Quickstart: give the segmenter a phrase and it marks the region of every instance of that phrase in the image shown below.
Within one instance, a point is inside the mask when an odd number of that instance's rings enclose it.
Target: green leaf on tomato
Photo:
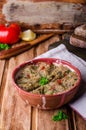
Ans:
[[[7,44],[0,43],[0,51],[3,50],[7,50],[11,47]]]

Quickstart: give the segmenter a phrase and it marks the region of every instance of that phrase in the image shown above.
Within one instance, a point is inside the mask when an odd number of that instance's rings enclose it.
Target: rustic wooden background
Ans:
[[[10,0],[0,0],[0,23],[3,23],[8,21],[10,22],[14,21],[27,23],[32,24],[36,24],[53,23],[63,23],[67,22],[74,23],[86,23],[86,0],[14,0],[16,1]],[[48,2],[45,2],[46,1]]]
[[[4,94],[6,98],[4,100],[2,109],[3,108],[2,116],[1,115],[1,100],[0,103],[0,118],[2,117],[2,123],[0,124],[5,126],[4,130],[7,130],[7,126],[9,130],[16,130],[14,129],[24,130],[23,127],[27,130],[31,130],[30,129],[34,130],[37,128],[40,130],[41,127],[41,124],[45,123],[48,125],[43,125],[42,129],[41,130],[48,129],[49,129],[49,125],[51,124],[51,117],[55,112],[56,111],[48,112],[44,112],[40,110],[34,109],[29,106],[25,105],[17,94],[16,98],[15,91],[11,86],[12,86],[10,78],[10,73],[11,75],[12,70],[16,65],[34,57],[41,54],[48,50],[48,47],[50,43],[51,45],[51,41],[60,40],[60,37],[55,36],[54,38],[42,44],[37,47],[32,48],[31,50],[26,52],[22,54],[18,57],[13,58],[9,60],[0,60],[0,88],[0,99],[4,98],[1,94],[2,92],[2,95],[5,87],[5,92]],[[41,24],[45,24],[45,28],[46,26],[47,28],[46,23],[49,24],[49,28],[54,26],[50,26],[50,23],[60,23],[61,25],[65,23],[79,24],[86,23],[86,0],[47,0],[47,5],[44,0],[0,0],[0,23],[13,22],[15,21],[18,22],[26,24],[37,24],[35,25]],[[85,130],[86,128],[86,121],[79,116],[81,115],[79,115],[74,112],[68,107],[68,115],[70,115],[70,117],[68,121],[64,121],[58,124],[54,123],[50,126],[53,130],[57,128],[61,130],[61,129],[72,130]],[[20,107],[18,107],[17,103],[20,103]],[[24,119],[26,119],[26,123],[23,123]],[[59,24],[55,24],[57,25],[53,27],[59,26]],[[19,109],[23,105],[23,109]],[[11,112],[9,108],[13,108]],[[65,24],[64,28],[69,26],[67,26]],[[0,125],[0,130],[2,130],[1,126]],[[40,27],[44,28],[44,25]],[[6,109],[8,109],[8,110],[6,114]],[[32,126],[29,126],[31,122]],[[11,118],[9,118],[12,117],[12,121],[11,123]],[[10,93],[12,95],[9,95],[9,91]],[[9,103],[10,105],[12,107],[9,107]],[[27,115],[31,115],[29,116],[27,118]],[[56,1],[60,1],[61,2],[56,2]],[[11,69],[10,65],[11,66],[13,67]],[[11,116],[8,118],[8,115]],[[40,117],[42,117],[41,119],[40,121]],[[21,121],[20,123],[20,119],[21,117]],[[16,127],[15,129],[15,125],[16,123]],[[66,110],[65,108],[62,109]],[[65,3],[62,2],[66,1],[65,2]],[[3,81],[6,80],[6,82]],[[17,102],[14,101],[17,100]],[[23,111],[24,108],[25,111]],[[35,11],[34,9],[35,6]]]

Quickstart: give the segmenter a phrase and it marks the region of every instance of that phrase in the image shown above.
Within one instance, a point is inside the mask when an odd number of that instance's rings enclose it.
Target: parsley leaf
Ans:
[[[57,114],[52,117],[52,120],[55,121],[60,121],[64,119],[68,119],[68,117],[63,111],[59,111]]]
[[[45,77],[41,77],[40,82],[39,80],[40,85],[44,85],[48,83],[48,79]]]
[[[7,50],[11,47],[7,44],[0,43],[0,51],[3,50]]]

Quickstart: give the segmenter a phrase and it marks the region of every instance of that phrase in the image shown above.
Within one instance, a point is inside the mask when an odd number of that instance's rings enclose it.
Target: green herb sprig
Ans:
[[[68,119],[68,117],[63,111],[59,111],[57,114],[52,117],[52,120],[55,121],[60,121],[64,119]]]
[[[3,50],[7,50],[11,47],[7,44],[0,43],[0,51]]]
[[[39,84],[43,86],[44,85],[48,83],[48,79],[45,77],[41,77],[40,82],[39,80]]]

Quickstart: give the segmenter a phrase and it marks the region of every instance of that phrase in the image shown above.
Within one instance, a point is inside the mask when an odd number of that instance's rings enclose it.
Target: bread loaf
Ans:
[[[86,38],[86,24],[80,26],[76,28],[75,29],[74,34],[82,37]]]
[[[70,44],[77,47],[86,48],[86,24],[82,24],[84,25],[81,25],[75,28],[74,33],[70,38]]]
[[[70,40],[70,44],[74,46],[82,48],[86,48],[86,39],[80,36],[73,34],[72,36],[71,34]]]

